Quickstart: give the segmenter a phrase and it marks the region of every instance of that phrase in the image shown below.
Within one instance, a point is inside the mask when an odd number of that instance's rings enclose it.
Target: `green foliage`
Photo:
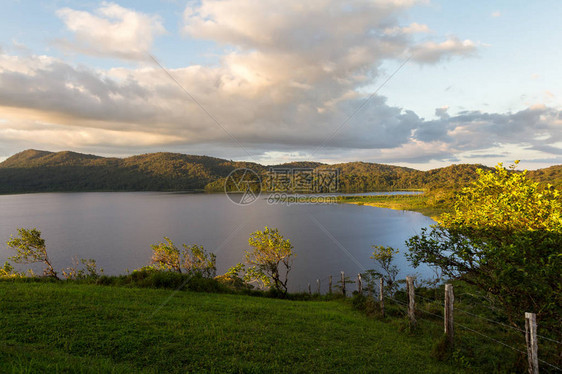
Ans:
[[[182,269],[188,273],[193,274],[197,273],[204,277],[210,278],[216,276],[216,255],[212,253],[207,253],[202,246],[196,245],[189,245],[183,244],[182,249],[178,249],[176,245],[168,238],[164,237],[165,241],[151,246],[153,252],[151,260],[151,265],[155,266],[156,269],[175,272],[182,273]]]
[[[24,274],[19,272],[15,271],[12,265],[7,261],[6,261],[0,270],[0,278],[5,278],[3,279],[10,278],[20,278],[24,276]]]
[[[73,266],[70,267],[62,271],[63,276],[67,279],[96,279],[100,277],[103,273],[103,268],[98,270],[96,261],[93,259],[82,259],[78,260],[75,256],[73,259]]]
[[[374,245],[372,246],[373,252],[371,258],[377,263],[382,270],[382,272],[372,271],[366,273],[369,281],[374,283],[375,279],[382,278],[384,281],[385,292],[390,295],[393,295],[397,285],[396,278],[398,274],[399,270],[397,266],[393,265],[394,256],[399,253],[399,250],[388,246]]]
[[[484,240],[498,240],[495,234],[498,230],[508,233],[543,230],[557,232],[562,232],[562,204],[559,191],[548,184],[544,189],[526,177],[526,172],[520,173],[511,172],[500,163],[493,172],[478,171],[479,179],[471,186],[462,190],[462,193],[457,196],[454,214],[444,214],[441,218],[441,222],[445,227],[456,228],[465,232],[475,232]],[[501,242],[510,239],[501,237]],[[514,169],[518,162],[509,168]]]
[[[173,271],[181,273],[181,254],[179,250],[172,241],[168,238],[164,236],[165,242],[161,242],[151,246],[153,253],[151,259],[151,265],[153,265],[157,268],[162,270]]]
[[[197,273],[204,277],[209,278],[216,276],[216,255],[213,253],[207,253],[203,247],[195,244],[189,246],[183,243],[183,249],[182,253],[183,261],[183,267],[190,273]]]
[[[549,185],[542,187],[528,179],[525,173],[516,173],[505,168],[500,163],[492,172],[479,171],[479,180],[463,190],[456,201],[454,214],[443,214],[438,225],[433,226],[431,231],[423,230],[421,234],[413,237],[407,242],[410,252],[409,257],[415,267],[423,262],[440,268],[445,276],[457,278],[477,286],[500,304],[512,324],[522,326],[523,312],[536,312],[540,324],[551,327],[557,331],[559,341],[562,336],[561,326],[562,306],[562,204],[559,191]]]
[[[228,269],[228,270],[225,274],[215,277],[216,280],[225,285],[235,290],[247,290],[253,288],[253,287],[244,281],[242,273],[245,271],[245,267],[243,263],[238,263],[238,264]]]
[[[228,270],[224,275],[229,278],[233,278],[235,277],[239,278],[241,273],[242,272],[243,272],[245,268],[244,264],[240,263],[239,263],[234,266],[228,269]]]
[[[187,290],[199,292],[222,293],[232,292],[232,290],[214,278],[205,277],[200,273],[182,273],[170,271],[164,271],[149,267],[145,267],[141,269],[135,270],[131,274],[119,276],[101,276],[95,282],[96,284],[110,286],[125,286],[147,288],[157,288],[179,290]]]
[[[287,291],[288,274],[292,266],[294,254],[292,250],[293,248],[288,239],[284,239],[277,229],[272,229],[265,227],[264,231],[257,231],[253,233],[249,239],[249,243],[252,248],[250,251],[246,251],[245,255],[246,263],[252,266],[247,269],[244,279],[249,283],[256,282],[264,287],[272,288],[286,295]]]
[[[19,236],[14,238],[13,235],[7,243],[8,247],[14,249],[18,254],[9,258],[15,262],[23,264],[40,263],[45,264],[44,275],[49,277],[58,278],[57,273],[54,269],[48,257],[46,247],[45,240],[41,238],[41,232],[35,228],[31,229],[20,228],[18,231]]]

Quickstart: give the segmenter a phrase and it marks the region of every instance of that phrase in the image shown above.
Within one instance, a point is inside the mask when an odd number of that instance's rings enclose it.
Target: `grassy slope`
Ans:
[[[380,373],[413,372],[436,373],[459,372],[452,367],[429,358],[433,339],[429,336],[411,337],[397,331],[394,325],[366,317],[342,302],[301,302],[233,295],[200,293],[70,284],[0,282],[0,337],[0,372],[141,372],[142,367],[147,372],[330,372],[375,372]],[[161,304],[169,300],[160,310]]]

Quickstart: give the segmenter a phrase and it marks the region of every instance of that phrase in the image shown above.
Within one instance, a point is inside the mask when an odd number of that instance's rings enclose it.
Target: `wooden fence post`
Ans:
[[[320,281],[321,280],[317,279],[317,293],[319,296],[321,292],[320,285]]]
[[[341,271],[341,279],[342,289],[342,293],[344,297],[346,296],[345,279],[345,275],[344,271]]]
[[[358,288],[358,292],[361,296],[362,292],[362,281],[361,274],[359,274],[357,276]]]
[[[328,292],[331,296],[332,292],[332,275],[330,275],[329,278],[329,288]]]
[[[454,299],[453,284],[446,284],[445,287],[444,312],[444,332],[446,336],[447,341],[452,345],[453,344],[454,334],[453,314],[454,308]]]
[[[380,289],[379,298],[381,310],[382,317],[386,316],[385,315],[384,295],[384,282],[383,278],[380,278]]]
[[[538,351],[537,333],[536,314],[527,312],[526,312],[525,315],[526,340],[528,361],[529,365],[529,374],[539,374]]]
[[[406,276],[407,287],[407,291],[409,300],[408,305],[408,315],[412,326],[415,326],[416,322],[415,315],[415,294],[413,281],[413,277],[409,276],[407,278]]]

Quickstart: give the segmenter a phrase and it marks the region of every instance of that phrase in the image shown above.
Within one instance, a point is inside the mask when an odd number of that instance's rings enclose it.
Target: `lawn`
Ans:
[[[17,373],[51,372],[110,373],[183,373],[187,372],[252,373],[346,372],[351,373],[436,373],[463,372],[452,365],[432,359],[430,353],[435,338],[427,334],[412,336],[400,331],[391,323],[367,317],[341,301],[292,301],[239,295],[88,285],[68,282],[44,283],[2,281],[0,285],[0,372]]]

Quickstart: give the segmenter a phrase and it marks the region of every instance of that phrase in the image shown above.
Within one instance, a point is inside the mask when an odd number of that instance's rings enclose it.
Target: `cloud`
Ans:
[[[145,59],[155,37],[166,32],[159,17],[148,15],[130,10],[113,3],[103,2],[101,7],[97,9],[95,15],[89,12],[63,8],[56,12],[57,16],[62,19],[68,29],[74,33],[74,40],[59,40],[58,44],[63,47],[80,53],[98,56],[113,57],[134,60]]]
[[[419,24],[414,22],[408,26],[404,27],[395,26],[395,27],[384,29],[384,33],[388,35],[411,34],[424,33],[428,33],[431,31],[427,25],[423,24]]]
[[[428,142],[439,140],[447,143],[450,149],[459,152],[473,150],[483,150],[501,146],[503,144],[513,144],[531,147],[555,154],[555,152],[549,152],[555,144],[562,141],[562,133],[560,129],[562,125],[562,111],[541,105],[528,108],[515,113],[497,114],[491,114],[478,111],[466,112],[437,121],[431,121],[421,124],[412,137],[421,141]]]
[[[562,148],[559,144],[558,146],[544,145],[539,144],[537,145],[533,145],[531,148],[542,152],[551,154],[556,155],[562,155]]]
[[[477,50],[477,45],[472,41],[467,39],[467,40],[462,41],[457,37],[453,36],[440,43],[430,41],[413,46],[411,50],[411,54],[416,61],[424,63],[435,63],[453,56],[461,56],[466,57],[475,55]]]
[[[491,15],[492,17],[497,18],[501,16],[501,12],[499,11],[494,11]]]
[[[479,47],[476,43],[453,36],[444,41],[431,33],[423,44],[415,41],[415,33],[428,32],[429,26],[412,23],[408,26],[400,25],[399,19],[413,2],[315,0],[307,2],[280,2],[272,0],[203,0],[185,8],[182,31],[189,37],[210,40],[226,49],[215,66],[193,65],[169,70],[170,74],[219,122],[219,126],[161,69],[154,65],[140,65],[136,68],[90,69],[47,56],[13,56],[0,52],[0,138],[21,144],[45,144],[46,148],[100,149],[134,153],[165,149],[198,152],[229,158],[249,158],[232,139],[231,135],[256,157],[304,157],[334,161],[349,158],[386,162],[425,162],[429,160],[452,161],[461,153],[498,154],[493,149],[503,144],[556,147],[560,140],[561,112],[546,106],[534,107],[515,113],[493,114],[476,111],[453,114],[445,107],[436,109],[436,119],[426,121],[410,110],[388,104],[385,97],[377,95],[367,102],[360,89],[382,80],[380,65],[387,60],[403,60],[409,53],[419,64],[433,64],[456,56],[463,57],[474,55]],[[65,8],[57,13],[76,35],[71,47],[89,54],[138,59],[148,52],[155,36],[164,31],[157,17],[132,11],[110,3],[104,3],[94,14]],[[342,130],[331,137],[337,127]],[[360,106],[360,111],[349,120]]]

